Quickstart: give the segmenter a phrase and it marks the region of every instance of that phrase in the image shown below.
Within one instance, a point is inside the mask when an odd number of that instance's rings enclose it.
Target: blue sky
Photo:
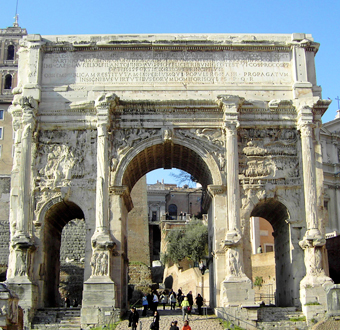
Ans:
[[[129,34],[152,33],[291,33],[298,32],[312,34],[315,41],[321,44],[320,49],[316,56],[317,83],[322,86],[324,99],[331,98],[333,102],[323,117],[323,123],[334,119],[338,108],[338,104],[335,98],[340,95],[340,44],[339,40],[340,26],[340,2],[327,0],[322,1],[308,0],[244,1],[212,0],[208,1],[198,0],[154,0],[138,1],[128,0],[112,1],[104,0],[100,1],[78,0],[69,1],[63,0],[53,1],[25,0],[18,0],[19,25],[26,28],[30,34],[37,33],[43,35],[68,34]],[[17,0],[0,0],[0,27],[4,28],[13,24]],[[158,174],[148,181],[152,183],[163,178],[168,182],[173,182],[173,178],[164,173],[163,177]]]

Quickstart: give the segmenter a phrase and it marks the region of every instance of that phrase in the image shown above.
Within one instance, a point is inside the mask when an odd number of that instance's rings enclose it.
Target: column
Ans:
[[[94,249],[101,248],[101,246],[105,249],[109,246],[111,246],[112,240],[109,233],[108,226],[108,216],[109,188],[108,190],[109,183],[108,136],[108,128],[110,124],[110,117],[111,109],[115,106],[116,98],[117,98],[113,93],[100,96],[96,101],[97,119],[97,169],[96,192],[96,216],[95,223],[96,225],[95,232],[92,238],[92,245]]]
[[[16,160],[11,185],[11,208],[10,212],[11,230],[10,253],[7,276],[7,283],[9,288],[19,295],[20,301],[20,306],[25,309],[24,323],[27,323],[32,316],[30,309],[35,306],[38,295],[38,289],[34,281],[33,265],[34,265],[32,253],[35,249],[34,241],[32,237],[31,229],[30,225],[32,221],[32,196],[33,188],[31,184],[32,180],[32,170],[35,160],[32,156],[32,146],[34,142],[34,134],[36,126],[36,114],[38,106],[37,102],[31,97],[20,96],[15,97],[10,110],[16,130],[16,142],[15,146]]]
[[[225,155],[226,161],[227,197],[227,230],[226,237],[222,244],[226,254],[226,277],[221,285],[221,293],[220,302],[222,306],[243,305],[254,305],[254,292],[251,281],[245,274],[243,270],[243,253],[242,238],[240,222],[240,202],[238,150],[237,131],[237,127],[239,126],[238,115],[239,108],[242,106],[244,99],[240,97],[231,95],[225,95],[219,97],[224,113],[224,129],[226,137],[226,151]]]
[[[113,108],[116,104],[117,97],[113,94],[103,94],[97,99],[95,104],[97,112],[97,166],[95,227],[95,231],[91,239],[92,247],[92,255],[90,263],[91,269],[91,276],[84,283],[81,318],[81,324],[84,325],[91,323],[99,323],[99,320],[105,319],[109,320],[116,305],[116,285],[112,278],[113,266],[112,268],[114,250],[116,245],[109,230],[108,218],[109,212],[109,180],[108,133],[108,129],[110,125],[110,115]]]
[[[304,261],[306,269],[306,274],[300,283],[300,299],[303,311],[308,320],[316,313],[322,313],[327,307],[327,287],[332,286],[333,282],[324,272],[322,258],[323,260],[322,251],[326,241],[319,228],[322,224],[318,217],[323,215],[318,213],[318,200],[322,199],[318,194],[316,172],[316,159],[314,143],[315,133],[316,135],[314,120],[313,111],[314,103],[307,99],[308,102],[303,103],[298,109],[298,128],[301,134],[301,146],[302,160],[305,210],[306,232],[303,238],[299,243],[300,247],[304,250]],[[308,305],[311,303],[319,303],[312,308]]]
[[[36,125],[37,102],[32,97],[17,97],[14,101],[10,109],[12,115],[17,123],[18,125],[18,118],[21,114],[20,127],[16,132],[21,136],[16,138],[21,142],[16,144],[16,148],[20,148],[20,162],[16,164],[18,172],[16,181],[19,187],[14,187],[14,182],[11,189],[16,188],[17,192],[17,202],[15,205],[11,205],[11,208],[15,207],[18,209],[14,212],[12,220],[14,222],[11,243],[12,247],[16,250],[22,250],[26,253],[28,248],[32,246],[33,244],[30,237],[29,228],[29,223],[31,219],[31,197],[32,189],[31,185],[32,171],[32,140]],[[26,256],[20,256],[17,261],[14,273],[14,276],[22,276],[27,274],[21,270],[24,266],[22,260],[26,260]]]

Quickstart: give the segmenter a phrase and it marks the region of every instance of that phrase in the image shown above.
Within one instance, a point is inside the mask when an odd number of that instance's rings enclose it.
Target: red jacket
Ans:
[[[182,330],[191,330],[191,327],[188,325],[184,326],[183,325]]]

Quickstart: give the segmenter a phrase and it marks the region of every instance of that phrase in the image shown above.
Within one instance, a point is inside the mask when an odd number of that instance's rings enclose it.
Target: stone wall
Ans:
[[[255,254],[251,256],[252,266],[252,279],[254,286],[255,292],[255,298],[257,302],[263,302],[267,305],[275,303],[276,282],[275,261],[275,257],[274,252],[269,252],[267,253]],[[255,285],[256,284],[261,284],[259,285]]]
[[[147,209],[147,196],[146,175],[138,181],[132,190],[131,195],[134,207],[129,213],[128,218],[128,253],[129,261],[138,261],[150,266],[149,232],[148,216]]]
[[[76,298],[78,302],[81,302],[82,296],[84,277],[85,240],[86,234],[86,225],[84,220],[76,219],[72,220],[63,228],[60,252],[60,258],[61,262],[60,271],[60,281],[59,290],[61,297],[69,296],[71,302]]]

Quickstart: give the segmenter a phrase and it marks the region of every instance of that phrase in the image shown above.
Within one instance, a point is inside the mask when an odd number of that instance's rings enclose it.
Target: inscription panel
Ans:
[[[288,85],[292,83],[291,53],[225,51],[217,52],[181,52],[121,51],[99,51],[97,52],[72,52],[48,54],[44,54],[42,81],[43,85],[86,84],[110,84],[114,85],[127,84],[135,85],[150,84],[213,84],[217,85],[232,84],[263,84]]]

